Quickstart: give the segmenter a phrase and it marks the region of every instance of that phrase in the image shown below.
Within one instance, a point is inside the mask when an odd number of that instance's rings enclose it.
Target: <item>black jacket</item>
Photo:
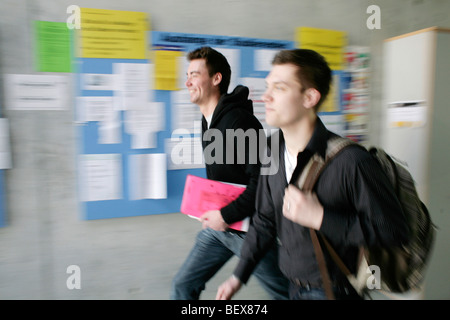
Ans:
[[[357,146],[351,146],[343,150],[324,170],[314,188],[320,202],[324,208],[324,216],[320,230],[328,239],[351,271],[355,271],[359,246],[363,244],[371,245],[396,246],[408,241],[409,232],[403,212],[392,186],[378,164],[367,151]],[[279,131],[279,169],[276,175],[261,175],[256,196],[256,212],[242,248],[241,259],[234,273],[239,279],[245,283],[265,251],[278,237],[281,243],[279,251],[279,264],[282,271],[290,281],[296,282],[321,284],[321,277],[308,229],[285,218],[282,213],[283,197],[288,183],[285,172],[284,155],[285,146],[282,132]],[[312,154],[317,153],[324,158],[328,139],[335,135],[326,129],[318,117],[314,133],[306,148],[298,157],[298,166],[306,162]],[[338,283],[346,280],[330,257],[326,255],[327,264],[331,279]]]
[[[261,124],[253,114],[253,106],[252,101],[248,99],[249,89],[244,86],[237,86],[232,93],[222,95],[214,112],[208,129],[205,117],[202,118],[202,144],[204,155],[207,175],[208,179],[239,184],[247,185],[247,189],[233,202],[221,209],[222,216],[227,225],[253,215],[255,208],[255,197],[260,168],[260,161],[258,156],[259,138],[266,140]],[[249,137],[244,140],[245,136]]]

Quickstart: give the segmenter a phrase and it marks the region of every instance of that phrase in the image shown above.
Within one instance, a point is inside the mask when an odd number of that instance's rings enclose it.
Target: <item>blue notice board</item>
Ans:
[[[261,82],[267,75],[273,54],[279,50],[294,48],[294,41],[288,41],[194,34],[163,32],[149,32],[149,59],[142,60],[78,58],[77,75],[76,128],[78,136],[78,152],[77,156],[79,195],[82,211],[82,218],[87,220],[148,215],[179,212],[187,174],[206,177],[204,166],[182,167],[171,167],[171,153],[168,147],[168,142],[173,136],[174,130],[180,129],[180,117],[188,103],[175,101],[174,92],[183,93],[185,74],[182,69],[188,65],[184,54],[201,46],[210,46],[226,54],[232,68],[232,81],[230,85],[230,91],[238,84],[261,86]],[[129,119],[129,109],[117,105],[117,80],[111,80],[108,76],[117,74],[117,64],[150,64],[151,81],[155,82],[156,68],[160,68],[159,61],[154,61],[156,50],[179,51],[180,55],[176,82],[180,90],[149,90],[150,100],[161,107],[162,113],[158,113],[161,126],[152,137],[152,145],[147,148],[133,146],[137,139],[129,133],[127,127]],[[167,163],[162,175],[167,179],[160,186],[167,191],[163,197],[135,197],[135,181],[144,181],[133,169],[137,162],[133,160],[147,155],[166,155]],[[114,195],[102,193],[101,187],[97,185],[89,179],[96,179],[104,184],[109,178],[108,165],[116,169],[119,174],[114,183],[118,181]],[[106,118],[111,117],[100,111],[97,115],[96,111],[111,107],[112,102],[114,111],[113,115],[114,121],[102,122]],[[259,87],[254,89],[254,105],[261,103],[260,96],[262,89]],[[199,135],[198,131],[186,131],[185,135],[195,138]],[[113,138],[101,136],[113,127]],[[96,86],[87,82],[100,79]],[[87,191],[97,192],[95,196],[89,195]],[[200,121],[201,117],[199,112],[196,121]],[[102,139],[113,139],[105,143]],[[94,170],[99,163],[99,170]],[[119,101],[125,94],[121,93]]]

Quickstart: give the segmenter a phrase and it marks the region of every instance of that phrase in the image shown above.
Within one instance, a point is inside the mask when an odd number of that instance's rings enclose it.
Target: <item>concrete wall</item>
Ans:
[[[162,215],[91,221],[81,220],[76,194],[76,181],[75,160],[77,139],[74,128],[73,105],[66,111],[4,111],[4,99],[2,115],[10,120],[13,169],[6,171],[7,226],[0,229],[0,299],[168,299],[171,279],[191,247],[200,224],[177,213]],[[371,139],[375,145],[378,141],[380,116],[382,43],[384,39],[431,26],[450,27],[450,0],[315,0],[282,0],[277,2],[269,0],[194,0],[188,1],[166,0],[162,1],[150,0],[96,0],[92,1],[70,0],[0,0],[0,73],[34,73],[33,66],[31,23],[36,20],[65,22],[68,16],[65,9],[71,4],[95,8],[149,12],[153,30],[293,40],[296,26],[307,26],[348,31],[350,44],[371,46],[373,57]],[[381,30],[370,30],[366,27],[367,7],[375,3],[381,7]],[[81,269],[81,290],[67,290],[66,283],[68,276],[66,270],[69,265],[78,265]],[[208,286],[203,299],[213,299],[217,285],[228,276],[234,265],[234,259]],[[266,298],[264,292],[252,281],[237,298],[248,299]],[[430,287],[428,298],[450,298],[448,292]],[[3,98],[3,78],[0,84]]]

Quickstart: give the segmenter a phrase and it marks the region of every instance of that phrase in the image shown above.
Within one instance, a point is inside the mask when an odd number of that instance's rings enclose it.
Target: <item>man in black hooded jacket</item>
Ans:
[[[225,57],[214,49],[207,47],[203,47],[188,53],[189,65],[186,84],[190,94],[191,102],[198,105],[202,114],[202,143],[208,179],[237,184],[247,185],[246,189],[238,198],[219,210],[206,211],[201,218],[203,229],[199,233],[194,246],[172,283],[171,299],[184,300],[198,300],[207,283],[233,255],[239,255],[246,233],[227,228],[231,224],[252,216],[255,209],[255,197],[260,169],[260,160],[258,156],[259,136],[263,129],[260,123],[253,114],[252,101],[248,99],[249,91],[247,87],[237,86],[232,93],[227,93],[231,75],[231,69]],[[279,269],[277,261],[277,247],[274,246],[257,267],[254,274],[273,299],[288,299],[288,282]]]

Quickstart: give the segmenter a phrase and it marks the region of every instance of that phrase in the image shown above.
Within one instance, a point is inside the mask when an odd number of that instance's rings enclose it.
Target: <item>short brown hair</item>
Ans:
[[[275,56],[272,63],[273,65],[292,64],[298,67],[297,77],[302,87],[302,92],[309,88],[314,88],[318,90],[322,96],[314,108],[316,113],[328,95],[332,78],[332,73],[324,57],[315,51],[308,49],[293,49],[291,50],[282,50]]]
[[[221,94],[226,94],[230,83],[231,75],[231,69],[229,64],[225,56],[219,52],[215,50],[210,47],[201,47],[197,49],[188,53],[187,57],[188,61],[199,59],[205,59],[205,61],[208,71],[210,77],[214,76],[217,73],[221,73],[222,79],[219,85],[219,89]]]

